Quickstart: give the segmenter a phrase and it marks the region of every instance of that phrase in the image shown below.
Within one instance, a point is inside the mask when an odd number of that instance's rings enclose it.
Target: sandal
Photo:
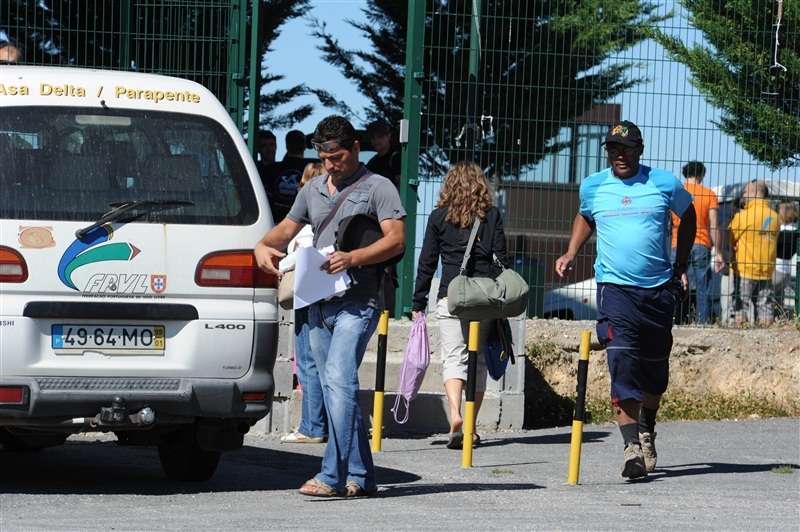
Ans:
[[[377,492],[377,490],[370,492],[367,491],[362,487],[354,480],[351,480],[346,482],[346,492],[345,496],[348,498],[365,497],[371,496]]]
[[[450,439],[446,448],[459,450],[463,448],[463,435],[461,432],[457,432],[450,435]],[[473,433],[473,448],[475,448],[480,444],[481,440],[480,436],[476,433]]]
[[[450,438],[447,444],[447,448],[457,450],[462,449],[463,439],[463,435],[460,431],[450,434]]]
[[[340,497],[343,495],[316,478],[312,478],[305,483],[298,491],[300,494],[317,497]]]
[[[307,443],[312,444],[324,443],[324,437],[312,437],[306,436],[299,432],[296,431],[289,434],[282,436],[280,440],[282,444],[283,443]]]

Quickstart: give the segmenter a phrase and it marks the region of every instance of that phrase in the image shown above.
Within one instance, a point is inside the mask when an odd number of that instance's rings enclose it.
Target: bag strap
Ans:
[[[410,403],[399,391],[397,392],[394,406],[391,410],[394,416],[395,421],[399,424],[404,424],[408,421],[409,417],[410,409]],[[400,420],[400,414],[401,406],[405,406],[405,415]]]
[[[350,185],[342,192],[331,210],[323,221],[318,230],[318,234],[321,235],[325,229],[329,224],[348,195],[352,192],[369,177],[374,174],[368,170],[364,175],[355,182]]]
[[[506,269],[500,261],[499,259],[493,251],[493,260],[495,264],[500,268],[501,272]]]
[[[505,333],[506,331],[504,324],[504,319],[507,324],[508,320],[507,318],[502,318],[497,320],[496,327],[498,328],[500,341],[502,345],[503,352],[505,352],[509,358],[512,365],[516,364],[515,363],[515,357],[513,351],[513,338],[508,338]]]
[[[466,270],[468,261],[470,257],[473,246],[476,239],[478,229],[481,223],[480,219],[476,215],[472,228],[467,246],[465,250],[464,256],[460,270],[459,275],[463,275]]]
[[[476,239],[478,229],[481,223],[480,219],[476,215],[473,225],[460,270],[459,275],[463,275],[466,270],[468,261],[470,257],[473,246]],[[492,254],[494,262],[499,266],[501,270],[506,269],[499,260],[496,254],[493,252]]]

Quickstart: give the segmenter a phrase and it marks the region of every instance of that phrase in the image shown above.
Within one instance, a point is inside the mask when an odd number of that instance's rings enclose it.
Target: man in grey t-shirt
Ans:
[[[259,267],[269,273],[278,274],[272,258],[282,258],[289,241],[308,223],[314,228],[315,247],[321,249],[335,242],[336,229],[340,220],[352,214],[369,214],[379,221],[383,237],[368,246],[347,252],[337,251],[329,255],[323,269],[334,274],[347,270],[355,284],[341,296],[315,303],[308,307],[309,344],[319,372],[323,390],[323,397],[329,420],[329,438],[323,459],[321,472],[299,489],[300,494],[322,497],[339,496],[361,496],[376,492],[377,485],[368,436],[358,401],[358,370],[369,339],[376,329],[379,317],[378,278],[376,267],[404,250],[404,211],[398,193],[391,181],[375,174],[368,177],[351,191],[326,228],[318,230],[342,193],[368,171],[358,160],[360,148],[355,129],[345,118],[333,115],[323,119],[315,130],[313,144],[328,173],[315,178],[302,188],[286,218],[266,234],[256,246],[254,251]]]

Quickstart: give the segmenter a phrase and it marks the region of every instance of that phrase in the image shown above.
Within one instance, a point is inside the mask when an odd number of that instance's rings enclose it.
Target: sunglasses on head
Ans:
[[[333,153],[342,149],[342,148],[338,140],[332,140],[320,143],[313,141],[311,143],[313,148],[318,152]]]

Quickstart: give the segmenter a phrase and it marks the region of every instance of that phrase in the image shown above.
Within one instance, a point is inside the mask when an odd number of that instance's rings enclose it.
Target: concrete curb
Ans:
[[[391,410],[395,402],[400,370],[413,323],[409,319],[390,320],[387,338],[383,423],[383,434],[433,434],[449,432],[449,408],[444,391],[437,320],[429,313],[428,320],[431,360],[419,395],[411,402],[408,422],[401,425],[396,422]],[[506,374],[498,381],[488,380],[486,393],[476,424],[477,431],[491,431],[522,428],[525,408],[525,368],[527,361],[524,356],[525,318],[521,317],[511,321],[517,363],[508,367]],[[287,433],[299,426],[301,415],[301,392],[292,389],[294,364],[293,351],[293,317],[291,311],[282,315],[280,331],[279,352],[274,371],[276,386],[272,413],[255,426],[258,431]],[[369,342],[359,373],[361,388],[360,398],[363,415],[371,431],[373,424],[373,402],[377,361],[377,333]]]

